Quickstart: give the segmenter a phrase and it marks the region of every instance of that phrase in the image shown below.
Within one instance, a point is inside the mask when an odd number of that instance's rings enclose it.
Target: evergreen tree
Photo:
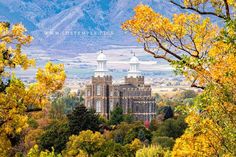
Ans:
[[[40,136],[39,141],[38,143],[41,150],[48,150],[52,151],[52,148],[54,148],[56,153],[60,153],[66,146],[66,143],[69,139],[70,134],[68,125],[67,121],[53,121],[50,125],[45,128],[45,132]]]
[[[94,110],[89,110],[83,105],[78,105],[72,112],[72,113],[67,115],[68,119],[69,126],[71,134],[73,134],[77,135],[83,130],[87,130],[98,131],[100,126],[101,122],[99,118],[99,115],[96,114]]]
[[[109,123],[112,125],[116,125],[123,121],[124,120],[123,109],[120,107],[116,107],[111,113],[111,117]]]

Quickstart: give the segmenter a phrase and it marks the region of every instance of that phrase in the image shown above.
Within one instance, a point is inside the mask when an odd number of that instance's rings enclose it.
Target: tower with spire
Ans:
[[[107,60],[106,56],[103,52],[102,50],[97,57],[97,69],[95,71],[95,77],[99,77],[97,76],[103,77],[108,75],[108,72],[106,64],[107,64]]]
[[[139,63],[140,65],[139,60],[135,55],[135,53],[132,54],[134,54],[131,58],[129,64],[130,64],[130,68],[128,72],[128,77],[132,77],[135,78],[141,75],[141,71],[139,71]]]
[[[125,78],[125,83],[128,84],[133,84],[137,86],[144,85],[144,76],[141,75],[141,71],[139,69],[139,64],[140,66],[139,60],[136,56],[135,54],[136,53],[130,52],[134,54],[133,55],[130,60],[129,62],[130,66],[130,68],[128,72],[128,74]]]

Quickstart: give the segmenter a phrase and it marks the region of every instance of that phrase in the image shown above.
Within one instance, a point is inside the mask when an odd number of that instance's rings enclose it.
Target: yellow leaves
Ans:
[[[67,144],[66,150],[64,151],[63,156],[69,157],[72,156],[80,156],[81,152],[83,154],[85,153],[91,156],[91,155],[99,150],[105,142],[106,142],[104,137],[100,132],[96,132],[94,133],[90,130],[86,130],[88,131],[81,131],[79,135],[78,136],[74,135],[70,136],[69,141]]]
[[[203,86],[205,90],[201,95],[200,100],[200,104],[196,104],[188,111],[191,111],[186,119],[189,127],[181,138],[177,139],[174,147],[172,156],[231,156],[235,156],[235,121],[236,109],[235,105],[236,99],[235,93],[236,77],[236,72],[235,25],[235,21],[233,15],[228,15],[234,13],[236,4],[235,0],[231,0],[227,1],[231,10],[227,14],[227,7],[225,11],[224,0],[184,0],[184,7],[190,7],[196,10],[205,12],[210,6],[210,11],[217,17],[224,19],[229,19],[225,23],[226,27],[221,30],[215,25],[211,23],[210,18],[203,19],[200,15],[184,13],[173,15],[172,21],[156,13],[150,7],[140,4],[135,9],[135,14],[131,19],[126,21],[122,26],[123,29],[130,32],[137,37],[138,41],[146,44],[145,50],[156,58],[162,58],[172,63],[178,73],[182,74],[188,79],[194,81],[195,85]],[[154,51],[161,49],[159,52]],[[154,50],[153,47],[157,45]]]
[[[236,1],[234,0],[229,0],[227,1],[230,6],[236,7]]]
[[[4,37],[5,33],[6,35],[8,31],[9,30],[7,26],[7,23],[4,22],[0,22],[0,37],[1,39],[3,35]]]
[[[99,147],[103,145],[105,141],[105,140],[102,134],[98,132],[93,133],[91,130],[86,130],[88,131],[81,131],[79,135],[80,136],[72,136],[71,135],[70,140],[74,140],[77,139],[79,141],[84,142],[82,141],[86,142],[84,141],[91,143],[96,143]]]
[[[200,110],[201,112],[194,111],[190,112],[186,119],[185,119],[188,124],[188,127],[184,134],[178,139],[177,138],[176,143],[173,149],[172,156],[216,156],[223,155],[230,156],[234,156],[235,150],[234,152],[235,146],[235,138],[234,134],[235,126],[234,121],[235,123],[236,108],[234,104],[227,102],[222,102],[224,95],[223,91],[219,87],[215,87],[209,91],[205,91],[202,93],[205,98],[201,100],[208,100],[205,102],[203,102],[206,107]]]
[[[9,151],[11,147],[11,143],[9,139],[8,139],[6,134],[2,132],[0,132],[0,156],[3,157],[7,157],[9,155]]]
[[[21,24],[15,24],[17,25],[13,25],[12,30],[13,35],[16,36],[21,36],[26,30],[26,28]]]
[[[129,31],[131,31],[133,35],[138,36],[141,38],[144,37],[140,34],[144,33],[144,34],[159,28],[156,27],[158,27],[160,22],[159,18],[162,18],[160,14],[155,13],[150,7],[146,5],[141,4],[134,8],[135,13],[134,17],[130,20],[128,20],[124,23],[122,25],[122,29]],[[164,22],[165,21],[168,20],[163,18]]]
[[[38,69],[38,71],[36,75],[36,78],[38,82],[39,83],[37,84],[43,88],[47,88],[48,91],[52,92],[56,90],[61,88],[63,86],[66,76],[64,69],[64,65],[62,64],[53,65],[53,64],[49,62],[49,63],[46,64],[45,69],[45,70],[42,69]]]
[[[6,43],[5,42],[1,42],[0,45],[0,50],[1,52],[5,50],[6,48]],[[1,55],[1,60],[2,58],[2,53]]]
[[[136,157],[170,157],[171,155],[170,151],[166,149],[159,146],[152,145],[148,147],[145,147],[141,149],[136,152]]]
[[[35,65],[35,59],[29,59],[27,55],[22,53],[21,49],[23,45],[29,44],[33,38],[30,36],[25,34],[26,30],[22,24],[16,24],[11,27],[6,23],[0,22],[0,83],[1,87],[0,98],[0,118],[1,122],[0,129],[0,138],[4,135],[6,138],[6,143],[10,141],[7,137],[13,137],[20,133],[28,127],[28,117],[26,113],[29,109],[33,109],[37,107],[41,107],[45,106],[48,102],[48,96],[63,86],[66,77],[63,64],[55,65],[49,62],[45,67],[45,69],[39,69],[36,76],[38,82],[29,85],[29,87],[25,87],[24,83],[9,72],[5,72],[5,68],[6,69],[10,70],[20,66],[24,71],[30,67]],[[2,145],[0,140],[0,156],[8,156],[7,152],[10,150],[11,146],[7,145],[8,149],[4,149],[5,145]],[[9,78],[9,83],[3,84],[2,77]],[[2,155],[2,150],[5,150],[5,155]]]
[[[128,144],[129,149],[133,152],[135,152],[143,147],[143,145],[141,141],[139,139],[135,138],[130,144]]]
[[[155,40],[158,39],[164,47],[172,47],[172,51],[175,53],[179,53],[181,52],[187,55],[191,54],[195,55],[199,55],[203,54],[210,49],[210,45],[218,34],[219,33],[218,29],[215,25],[211,24],[210,18],[202,19],[200,15],[194,14],[190,14],[186,13],[176,14],[173,15],[172,21],[165,17],[153,11],[150,7],[146,5],[140,4],[134,9],[135,13],[133,17],[122,24],[122,29],[130,32],[137,37],[138,42],[148,42],[152,43],[157,41]],[[156,47],[159,48],[159,46]]]
[[[12,29],[8,29],[8,25],[7,27],[6,23],[0,23],[0,53],[1,51],[0,60],[0,70],[3,71],[4,71],[4,69],[8,67],[10,68],[14,68],[18,66],[21,66],[24,70],[35,64],[33,59],[29,59],[26,54],[22,54],[21,49],[22,45],[29,44],[32,40],[33,39],[31,36],[23,34],[27,31],[26,30],[22,24],[16,24],[12,26]],[[9,45],[13,43],[14,41],[15,46],[12,47],[16,47],[14,49]]]
[[[203,3],[205,3],[209,0],[184,0],[184,5],[187,7],[194,5],[192,6],[197,6]]]
[[[173,23],[176,24],[171,27],[173,28],[172,31],[175,32],[176,35],[181,38],[185,35],[186,35],[187,32],[184,26],[185,26],[185,24],[187,21],[188,20],[186,15],[184,14],[178,14],[180,15],[174,14],[173,17]]]
[[[187,124],[188,123],[189,127],[181,137],[177,139],[173,149],[172,156],[194,156],[192,157],[199,156],[204,156],[208,157],[209,156],[213,156],[219,154],[220,149],[222,140],[222,135],[218,133],[222,132],[221,131],[220,127],[215,124],[212,120],[208,118],[204,118],[204,115],[202,115],[195,113],[190,113],[186,120]]]
[[[38,69],[38,71],[36,75],[37,82],[33,84],[31,84],[27,90],[26,89],[27,93],[24,97],[24,103],[28,105],[34,105],[41,108],[48,104],[48,95],[56,91],[57,90],[61,89],[63,85],[66,78],[66,75],[64,70],[64,66],[61,64],[53,64],[49,62],[50,63],[47,63],[44,69]]]
[[[235,61],[236,63],[236,58],[234,54],[236,51],[235,47],[230,43],[226,43],[221,40],[219,40],[212,43],[211,48],[209,51],[208,55],[213,58],[213,62],[212,63],[209,67],[209,70],[212,78],[220,83],[225,84],[233,83],[234,85],[236,82],[235,76],[236,74],[236,66]]]
[[[5,41],[7,43],[11,43],[12,41],[12,37],[11,39],[8,35],[7,37],[2,38],[2,41]]]
[[[0,128],[0,130],[6,133],[7,134],[17,134],[21,132],[23,128],[26,128],[27,126],[27,119],[28,117],[24,115],[22,115],[22,112],[24,112],[26,108],[23,103],[23,98],[25,94],[25,88],[22,82],[21,81],[14,78],[12,78],[10,86],[6,88],[5,93],[0,93],[0,98],[1,96],[0,103],[0,118],[5,122]]]

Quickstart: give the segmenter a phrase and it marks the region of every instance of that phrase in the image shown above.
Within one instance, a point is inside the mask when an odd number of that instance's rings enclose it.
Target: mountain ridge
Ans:
[[[45,49],[75,50],[77,52],[93,52],[101,49],[105,49],[109,48],[109,45],[121,45],[126,46],[130,45],[133,46],[137,45],[135,38],[121,30],[120,25],[126,20],[130,18],[133,14],[133,8],[140,3],[147,4],[154,8],[157,11],[167,16],[169,16],[178,9],[174,7],[166,11],[167,6],[171,6],[168,2],[160,0],[144,0],[140,1],[136,0],[86,0],[67,1],[59,0],[55,1],[43,0],[38,1],[36,0],[7,0],[9,1],[0,0],[0,8],[4,8],[10,13],[5,13],[0,16],[0,20],[7,20],[12,23],[16,23],[17,20],[25,25],[29,31],[29,33],[33,35],[35,39],[32,45]]]

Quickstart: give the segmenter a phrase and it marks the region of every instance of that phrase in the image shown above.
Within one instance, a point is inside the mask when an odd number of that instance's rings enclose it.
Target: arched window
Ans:
[[[96,112],[99,112],[97,113],[101,112],[101,102],[102,101],[98,100],[96,102]]]

